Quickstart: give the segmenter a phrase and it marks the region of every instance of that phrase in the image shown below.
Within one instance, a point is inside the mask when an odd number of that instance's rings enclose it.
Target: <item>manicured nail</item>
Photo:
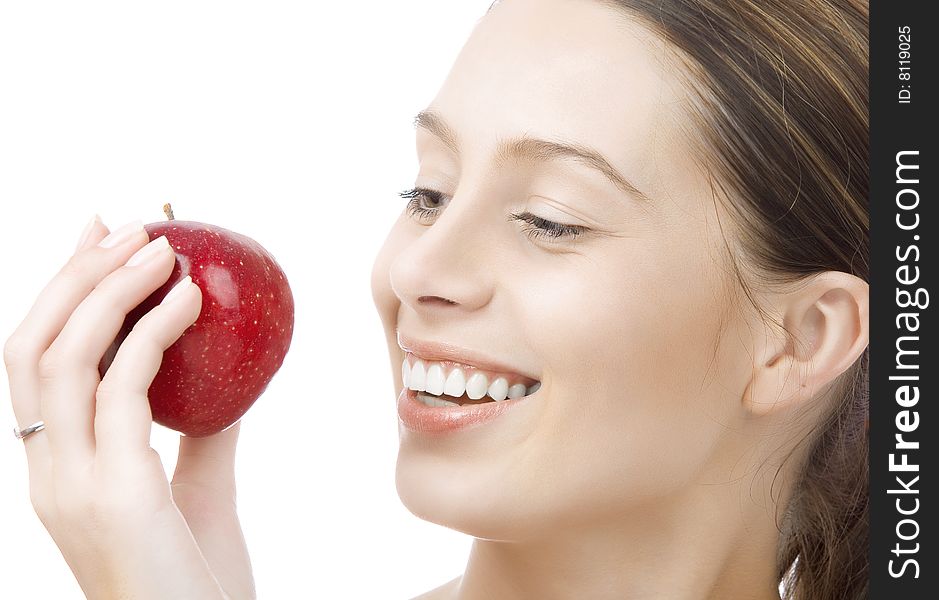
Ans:
[[[95,214],[94,218],[86,225],[82,233],[76,246],[76,251],[82,248],[88,240],[96,224],[101,223],[101,218],[99,215]]]
[[[168,239],[164,236],[160,236],[143,247],[138,250],[135,254],[131,256],[125,264],[130,267],[137,266],[146,262],[156,257],[163,250],[169,246]]]
[[[186,276],[170,290],[161,302],[161,304],[168,304],[178,297],[191,286],[194,285],[191,276]]]
[[[123,226],[112,232],[97,245],[104,248],[112,248],[125,241],[137,233],[143,230],[143,226],[142,221],[137,220]]]

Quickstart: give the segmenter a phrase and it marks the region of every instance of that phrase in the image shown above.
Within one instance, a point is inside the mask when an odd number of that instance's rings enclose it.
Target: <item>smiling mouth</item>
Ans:
[[[519,374],[487,371],[471,365],[446,360],[440,361],[422,359],[408,351],[402,364],[402,379],[404,387],[416,392],[417,399],[425,405],[433,407],[447,407],[496,402],[520,398],[533,394],[540,388],[541,383]]]

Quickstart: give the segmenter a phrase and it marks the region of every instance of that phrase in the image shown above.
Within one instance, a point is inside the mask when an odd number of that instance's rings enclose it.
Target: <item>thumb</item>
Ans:
[[[220,491],[234,493],[235,477],[234,471],[235,453],[240,427],[240,421],[224,431],[207,437],[195,437],[181,436],[180,441],[178,458],[172,482],[175,485],[191,485],[211,488]]]
[[[234,457],[241,422],[222,432],[208,437],[194,438],[184,436],[180,438],[179,456],[172,483],[173,499],[188,525],[202,553],[220,584],[229,593],[224,597],[255,598],[250,559],[235,507]]]

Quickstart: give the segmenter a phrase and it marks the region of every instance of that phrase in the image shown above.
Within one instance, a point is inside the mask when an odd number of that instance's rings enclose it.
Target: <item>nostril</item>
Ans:
[[[456,302],[448,299],[437,296],[421,296],[417,299],[419,303],[439,303],[446,304],[450,305],[457,304]]]

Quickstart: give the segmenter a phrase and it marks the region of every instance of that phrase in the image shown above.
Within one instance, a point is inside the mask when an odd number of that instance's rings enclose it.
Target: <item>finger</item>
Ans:
[[[97,214],[95,214],[94,218],[87,224],[78,241],[74,253],[76,253],[98,243],[106,234],[102,235],[96,239],[95,238],[96,233],[104,229],[101,217]]]
[[[16,386],[11,392],[17,419],[20,424],[39,416],[38,365],[40,358],[60,332],[75,308],[108,274],[125,262],[128,258],[148,238],[138,221],[109,234],[104,224],[92,223],[92,230],[81,251],[77,252],[40,293],[27,315],[8,340],[5,349],[5,360],[12,385]],[[102,248],[98,243],[110,245]]]
[[[102,262],[100,254],[94,260],[88,252],[80,256],[73,256],[69,263],[44,289],[25,318],[7,341],[4,350],[4,356],[12,405],[18,427],[23,428],[41,420],[38,362],[39,358],[59,332],[74,307],[112,267]],[[31,485],[37,485],[42,474],[47,473],[50,461],[49,443],[44,430],[23,439],[30,475]],[[79,252],[98,245],[110,232],[97,215],[83,230],[78,243]],[[117,254],[116,260],[123,261],[133,250],[133,246],[125,248],[118,245],[110,254]],[[74,280],[78,272],[90,276],[93,281],[83,285]]]
[[[38,378],[35,371],[39,358],[60,330],[71,311],[79,300],[75,301],[73,305],[66,304],[65,310],[57,311],[46,310],[48,300],[62,299],[59,293],[61,288],[50,282],[42,292],[25,318],[7,341],[4,356],[9,378],[11,397],[18,424],[22,427],[39,420]],[[79,240],[78,249],[83,249],[89,244],[95,244],[109,232],[97,216],[86,226]],[[74,265],[65,269],[72,270],[85,269],[85,266]],[[59,320],[49,318],[57,312],[62,313]],[[79,259],[73,257],[72,261],[77,263]]]
[[[201,291],[187,276],[175,286],[161,303],[141,318],[121,345],[98,388],[94,425],[97,457],[107,461],[118,461],[125,457],[136,458],[142,451],[148,451],[152,417],[148,400],[148,390],[160,367],[163,354],[198,317],[201,307]]]
[[[36,363],[57,336],[76,307],[105,277],[126,262],[133,252],[147,241],[147,235],[139,221],[122,227],[109,235],[103,225],[97,223],[87,244],[97,243],[74,254],[67,263],[44,288],[23,321],[14,332],[10,340],[14,346],[17,363]],[[109,244],[105,248],[98,244]]]
[[[240,425],[240,420],[224,431],[211,436],[197,438],[181,436],[179,456],[171,485],[174,502],[184,517],[203,554],[224,589],[249,590],[254,587],[250,569],[232,569],[231,565],[250,565],[250,560],[236,511],[234,460]]]
[[[180,436],[178,459],[172,481],[174,485],[186,485],[201,486],[224,495],[233,494],[235,477],[234,470],[235,456],[240,427],[240,421],[223,431],[207,437],[198,437]]]
[[[58,336],[40,360],[41,411],[47,428],[53,459],[70,471],[75,463],[87,463],[94,457],[94,398],[99,382],[98,366],[102,356],[118,335],[127,314],[164,283],[171,273],[174,265],[174,253],[165,236],[161,236],[134,254],[125,265],[108,275],[75,309]]]

